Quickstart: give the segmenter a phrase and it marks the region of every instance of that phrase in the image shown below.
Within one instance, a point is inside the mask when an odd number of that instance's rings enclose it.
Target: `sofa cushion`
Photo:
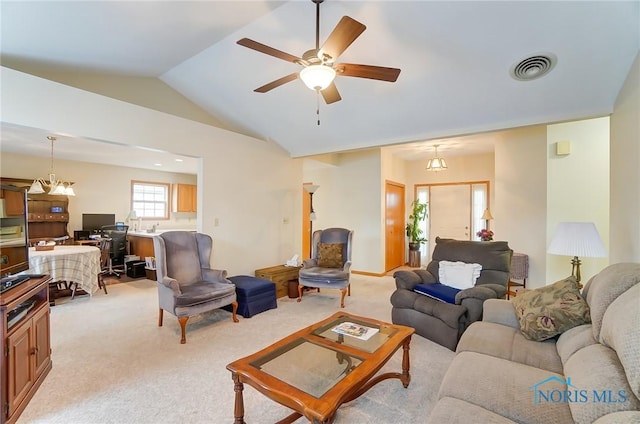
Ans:
[[[554,340],[550,339],[542,342],[527,340],[517,328],[484,321],[478,321],[470,325],[462,336],[456,349],[458,353],[466,351],[480,353],[503,359],[508,360],[562,374],[563,367],[557,352]]]
[[[589,307],[580,294],[575,277],[569,277],[565,279],[544,287],[524,292],[516,297],[513,302],[520,324],[520,328],[524,336],[531,340],[541,341],[556,336],[573,327],[590,322],[589,313]]]
[[[578,351],[568,359],[564,369],[565,376],[570,377],[575,390],[583,390],[587,400],[583,402],[568,402],[574,421],[580,423],[590,423],[603,416],[614,412],[640,409],[640,402],[633,394],[622,365],[615,351],[601,344],[594,344]]]
[[[462,290],[474,287],[482,269],[482,265],[475,263],[467,263],[459,261],[454,262],[443,260],[439,262],[439,277],[438,279],[441,284]]]
[[[175,303],[176,307],[182,307],[191,306],[223,299],[231,296],[235,298],[236,296],[236,288],[234,284],[230,284],[224,283],[199,281],[191,284],[181,286],[181,294],[176,296]]]
[[[590,307],[591,313],[591,320],[593,324],[593,334],[595,339],[599,341],[600,330],[603,317],[607,308],[619,295],[640,282],[640,263],[621,263],[608,266],[592,278],[585,288],[586,293],[586,299]]]
[[[344,251],[345,243],[319,243],[318,248],[318,267],[325,268],[342,268],[344,264]]]
[[[640,423],[640,411],[621,411],[610,414],[608,414],[600,418],[593,422],[593,424],[619,424],[636,423]]]
[[[563,392],[566,388],[563,376],[549,371],[494,357],[473,352],[461,352],[456,355],[445,375],[439,391],[438,398],[451,397],[469,402],[514,421],[540,424],[573,423],[568,404],[561,402],[548,402],[543,405],[539,403],[532,388],[540,383],[544,382],[544,389]],[[470,416],[468,422],[481,422]]]
[[[623,367],[628,380],[636,397],[640,398],[640,284],[637,284],[622,294],[614,301],[610,305],[604,315],[600,335],[600,342],[614,349]]]
[[[568,330],[559,336],[556,345],[557,350],[563,364],[566,364],[567,360],[576,352],[583,348],[598,343],[593,339],[592,324],[583,324],[585,325],[578,326]]]
[[[444,397],[438,401],[429,416],[427,422],[431,424],[439,424],[443,423],[452,424],[468,424],[472,422],[487,424],[502,424],[515,423],[513,421],[466,401],[449,397]]]
[[[428,296],[436,300],[448,303],[455,304],[455,300],[456,294],[462,290],[450,286],[438,283],[433,283],[431,284],[418,284],[414,287],[414,291],[420,294]]]

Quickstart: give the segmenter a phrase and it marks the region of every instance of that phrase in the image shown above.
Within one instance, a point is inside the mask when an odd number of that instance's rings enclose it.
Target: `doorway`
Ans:
[[[428,214],[423,227],[427,240],[426,248],[422,252],[422,259],[425,264],[432,255],[436,237],[464,240],[478,240],[476,233],[485,226],[485,221],[481,219],[485,209],[489,208],[489,181],[474,181],[472,182],[450,183],[426,185],[416,185],[416,197],[422,202],[428,204]]]
[[[385,186],[385,272],[399,267],[405,264],[405,233],[404,229],[405,225],[405,186],[401,184],[389,181],[386,181]]]

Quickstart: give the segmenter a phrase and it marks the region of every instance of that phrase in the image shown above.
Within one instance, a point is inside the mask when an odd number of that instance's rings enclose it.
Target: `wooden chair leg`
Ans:
[[[298,297],[297,302],[301,302],[302,298],[303,290],[304,290],[304,286],[300,284],[298,286]]]
[[[347,292],[347,289],[345,288],[343,289],[341,289],[341,308],[344,308],[344,302],[345,296]]]
[[[347,287],[348,291],[348,296],[352,295],[351,294],[350,289],[350,283]]]
[[[98,278],[98,282],[99,288],[101,288],[104,290],[105,294],[108,294],[106,287],[106,285],[103,278],[102,279],[102,275],[99,275]]]
[[[232,304],[232,319],[235,323],[239,322],[239,321],[236,315],[238,306],[238,302],[236,301],[235,300]]]
[[[163,324],[163,309],[161,308],[159,308],[158,321],[158,325],[160,328]]]
[[[181,339],[180,343],[183,344],[187,343],[186,342],[186,325],[189,318],[190,317],[179,317],[178,319],[181,329]]]

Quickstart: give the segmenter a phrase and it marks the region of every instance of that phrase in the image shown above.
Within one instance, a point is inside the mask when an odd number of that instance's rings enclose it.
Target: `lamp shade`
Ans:
[[[29,194],[40,194],[45,193],[45,191],[42,186],[41,182],[37,180],[34,180],[28,191]]]
[[[307,87],[313,90],[322,90],[328,87],[333,81],[336,75],[335,70],[331,67],[324,65],[310,65],[300,71],[299,76]]]
[[[317,185],[305,184],[303,187],[307,192],[312,194],[320,187]]]
[[[594,223],[588,222],[560,222],[557,227],[556,231],[548,248],[548,253],[557,255],[587,257],[606,257],[607,253],[605,248]]]
[[[427,164],[426,169],[430,171],[435,171],[444,170],[448,168],[445,159],[437,157],[430,159],[429,160]]]
[[[492,220],[493,218],[493,217],[489,209],[487,207],[484,212],[481,218],[483,220]]]

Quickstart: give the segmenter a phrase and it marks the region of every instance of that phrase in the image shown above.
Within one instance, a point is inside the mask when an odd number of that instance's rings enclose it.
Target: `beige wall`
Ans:
[[[593,222],[598,230],[605,247],[608,247],[609,233],[609,117],[551,125],[547,126],[547,143],[548,147],[547,164],[547,246],[552,241],[558,222]],[[547,260],[547,282],[550,283],[568,276],[571,271],[571,257],[554,255],[548,255]],[[582,258],[581,274],[584,282],[608,264],[610,259],[606,258]],[[560,141],[570,141],[571,150],[570,155],[556,155],[556,143]]]
[[[610,125],[611,129],[611,148],[610,155],[611,167],[610,190],[610,259],[611,263],[622,262],[640,262],[640,106],[640,55],[638,55],[622,88],[616,101]]]
[[[8,123],[125,144],[143,146],[201,158],[197,179],[198,189],[198,208],[197,229],[214,237],[213,264],[234,274],[251,274],[257,268],[280,264],[299,250],[301,211],[301,197],[302,169],[301,160],[291,159],[279,146],[203,124],[123,102],[8,69],[2,67],[2,120]]]
[[[546,190],[547,186],[546,173],[546,126],[534,126],[498,133],[495,148],[495,202],[492,212],[495,219],[493,224],[495,233],[502,239],[508,240],[513,251],[527,254],[529,258],[529,269],[527,287],[533,288],[545,285],[546,259]]]
[[[317,214],[317,219],[313,224],[314,229],[333,227],[342,227],[354,230],[352,262],[352,270],[376,273],[384,273],[384,249],[382,227],[381,192],[380,188],[381,174],[381,161],[379,148],[351,153],[344,153],[333,156],[333,166],[304,172],[304,182],[312,182],[320,186],[313,198],[314,209]]]

